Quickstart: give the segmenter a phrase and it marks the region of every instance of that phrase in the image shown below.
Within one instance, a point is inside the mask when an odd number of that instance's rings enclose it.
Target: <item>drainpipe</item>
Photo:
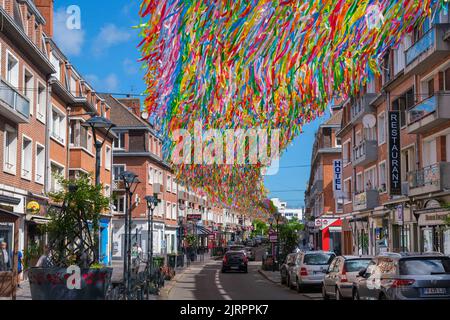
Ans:
[[[52,114],[51,99],[51,93],[52,91],[51,86],[51,82],[48,78],[47,82],[46,99],[47,103],[46,110],[46,123],[45,146],[45,162],[44,185],[44,192],[47,193],[49,192],[50,188],[49,184],[50,180],[51,167],[50,164],[50,150],[51,118]]]

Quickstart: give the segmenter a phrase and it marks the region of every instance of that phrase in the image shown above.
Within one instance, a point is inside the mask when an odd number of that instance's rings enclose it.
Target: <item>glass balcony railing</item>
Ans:
[[[419,103],[411,109],[410,109],[408,113],[409,123],[412,123],[418,121],[422,119],[433,112],[435,112],[437,107],[437,99],[436,95],[433,95],[433,96],[426,99]]]
[[[435,45],[436,33],[436,29],[437,28],[433,27],[426,33],[414,44],[408,49],[407,49],[405,53],[406,57],[406,65],[410,64],[422,54]]]
[[[5,81],[1,80],[0,100],[2,100],[13,110],[17,112],[27,119],[29,118],[30,114],[30,103],[28,99],[24,97],[20,94],[12,87],[7,83]]]
[[[441,165],[442,164],[438,163],[433,165],[425,167],[420,170],[408,173],[409,185],[410,188],[419,188],[427,186],[439,186],[441,179]]]

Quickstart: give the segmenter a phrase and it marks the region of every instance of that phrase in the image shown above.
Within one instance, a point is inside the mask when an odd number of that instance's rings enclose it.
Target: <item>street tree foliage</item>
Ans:
[[[60,191],[50,194],[50,199],[55,204],[50,207],[48,211],[50,222],[43,228],[48,235],[49,241],[49,257],[52,264],[58,267],[67,267],[71,265],[76,265],[82,268],[95,267],[99,260],[98,244],[99,236],[99,223],[102,213],[110,208],[110,198],[103,196],[103,189],[102,185],[95,186],[92,182],[92,176],[83,173],[80,177],[75,180],[71,180],[59,178],[59,182],[62,187]]]
[[[268,234],[268,230],[269,228],[267,224],[265,222],[258,219],[254,219],[252,223],[253,227],[253,231],[251,232],[251,236],[254,237],[259,236],[257,235],[262,235],[264,236]]]
[[[296,219],[292,218],[294,219],[288,220],[284,223],[279,225],[280,238],[280,242],[282,245],[282,255],[285,256],[293,251],[298,245],[300,233],[304,228],[304,225]]]

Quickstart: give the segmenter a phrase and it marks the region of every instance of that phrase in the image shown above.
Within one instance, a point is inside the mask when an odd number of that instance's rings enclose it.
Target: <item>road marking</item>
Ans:
[[[226,292],[223,288],[220,282],[219,276],[220,272],[221,271],[217,270],[215,276],[215,281],[216,287],[217,287],[219,292],[225,300],[232,300],[231,298]]]

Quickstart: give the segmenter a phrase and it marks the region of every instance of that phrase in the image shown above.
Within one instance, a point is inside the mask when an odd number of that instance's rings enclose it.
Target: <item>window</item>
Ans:
[[[386,192],[387,190],[387,181],[386,177],[387,173],[386,168],[386,162],[383,162],[379,164],[379,188],[381,192]]]
[[[110,146],[106,146],[105,149],[105,167],[108,171],[109,170],[111,169],[112,155],[111,148]]]
[[[34,78],[32,74],[27,70],[25,68],[24,75],[24,94],[28,99],[30,103],[30,115],[33,115],[34,111]]]
[[[6,124],[4,135],[4,166],[3,170],[11,174],[16,174],[17,157],[17,130],[7,125]]]
[[[120,176],[125,170],[125,165],[113,165],[113,181],[116,181],[120,180]]]
[[[161,185],[163,185],[163,175],[161,171],[159,171],[159,180],[158,180]]]
[[[407,180],[408,182],[408,173],[414,171],[415,165],[415,149],[414,147],[410,147],[405,150],[402,150],[401,154],[402,172],[402,181],[406,182]]]
[[[170,192],[171,192],[171,184],[172,186],[171,180],[171,176],[168,175],[167,177],[166,190]]]
[[[62,188],[61,183],[60,185],[59,179],[64,176],[64,167],[61,166],[53,162],[51,164],[51,176],[50,191],[53,192],[57,192],[61,190]]]
[[[352,201],[352,182],[351,178],[347,178],[349,179],[344,180],[344,189],[345,203],[353,202]]]
[[[125,195],[121,195],[123,196],[119,196],[113,200],[113,210],[114,212],[124,214],[126,211],[126,206]]]
[[[73,77],[71,77],[70,80],[70,91],[72,95],[76,97],[78,96],[77,91],[77,80]]]
[[[21,164],[21,177],[27,180],[31,180],[32,176],[32,144],[33,146],[32,140],[24,136],[23,135],[22,141],[22,145]]]
[[[449,68],[444,71],[445,87],[445,91],[450,91],[450,68]]]
[[[105,185],[104,188],[104,194],[106,197],[110,197],[111,195],[111,189],[109,185]]]
[[[177,184],[174,177],[172,180],[172,192],[175,193],[177,192]]]
[[[36,154],[35,175],[35,182],[39,183],[40,184],[44,184],[45,164],[45,150],[44,146],[37,144],[36,145]]]
[[[386,119],[385,112],[383,112],[378,115],[378,141],[379,145],[384,144],[386,141]]]
[[[55,76],[58,80],[59,81],[61,81],[61,69],[60,60],[54,56],[53,51],[50,55],[50,61],[53,66],[54,67],[56,71]]]
[[[172,207],[170,203],[168,202],[167,201],[166,217],[166,218],[171,219],[172,213]]]
[[[12,86],[16,88],[20,87],[19,86],[19,63],[18,59],[13,56],[10,52],[7,52],[7,68],[6,81]]]
[[[46,91],[45,86],[39,83],[38,86],[38,99],[36,108],[37,110],[37,119],[45,124],[46,120]]]
[[[346,166],[351,163],[351,150],[350,145],[351,147],[351,141],[349,140],[343,144],[343,162],[344,166]]]
[[[414,88],[410,89],[410,90],[394,101],[393,100],[392,109],[395,111],[400,111],[400,119],[401,127],[404,127],[406,124],[406,120],[407,112],[414,104],[415,103],[414,98]]]
[[[177,211],[176,204],[172,204],[172,219],[175,220],[177,219]]]
[[[114,140],[114,149],[125,149],[125,134],[124,132],[121,132],[117,133],[117,139]]]
[[[52,113],[51,132],[51,136],[58,141],[63,144],[65,144],[66,127],[65,116],[63,113],[54,107]]]
[[[422,151],[423,157],[423,167],[431,166],[432,165],[437,163],[437,162],[436,139],[431,139],[433,140],[423,142],[423,153]]]
[[[87,136],[86,149],[90,152],[92,153],[93,145],[93,140],[92,133],[91,135],[88,131]],[[89,130],[87,129],[86,129],[87,131]]]
[[[377,177],[376,166],[372,167],[373,168],[368,169],[364,172],[365,190],[368,191],[376,189],[377,185],[378,185],[377,181]]]
[[[363,185],[363,176],[361,172],[356,175],[356,188],[355,192],[358,193],[362,192],[364,190]]]

